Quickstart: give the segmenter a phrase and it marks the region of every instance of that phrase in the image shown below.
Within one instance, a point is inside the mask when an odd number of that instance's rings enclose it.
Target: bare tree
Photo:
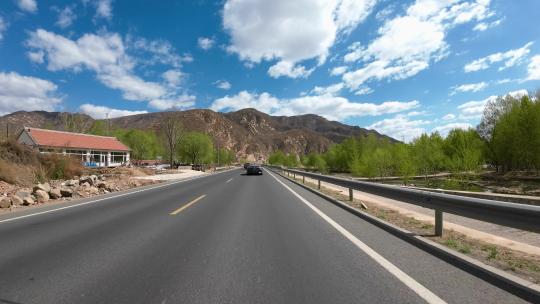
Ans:
[[[181,138],[183,127],[181,122],[178,116],[173,113],[169,113],[161,123],[161,130],[163,137],[165,148],[171,169],[173,167],[174,161],[178,148],[179,143]]]

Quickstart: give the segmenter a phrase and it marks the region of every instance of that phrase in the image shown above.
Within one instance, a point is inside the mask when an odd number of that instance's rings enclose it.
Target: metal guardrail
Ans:
[[[275,170],[281,170],[283,174],[302,176],[305,184],[305,177],[317,180],[319,189],[321,188],[321,182],[325,182],[350,189],[349,190],[349,199],[353,200],[353,190],[356,190],[388,198],[397,200],[435,210],[435,235],[441,236],[443,231],[443,212],[514,228],[540,233],[540,206],[529,205],[505,202],[500,201],[454,195],[414,189],[410,189],[392,185],[380,184],[330,176],[326,175],[274,166],[266,166]]]

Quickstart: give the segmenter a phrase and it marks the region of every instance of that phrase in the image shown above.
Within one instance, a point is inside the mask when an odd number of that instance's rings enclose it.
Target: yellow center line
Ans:
[[[230,179],[225,182],[228,183],[233,180],[231,177]]]
[[[169,214],[171,215],[175,215],[194,204],[206,196],[206,194],[205,194],[198,197],[187,204],[174,211]]]

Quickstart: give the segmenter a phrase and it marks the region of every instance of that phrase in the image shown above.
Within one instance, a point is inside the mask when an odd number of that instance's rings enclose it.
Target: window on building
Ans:
[[[127,161],[127,156],[125,152],[111,152],[111,162],[114,163],[123,163]]]

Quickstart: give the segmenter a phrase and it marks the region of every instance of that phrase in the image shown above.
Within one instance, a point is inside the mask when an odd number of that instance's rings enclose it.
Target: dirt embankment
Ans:
[[[90,169],[82,167],[78,161],[67,157],[52,155],[42,155],[27,147],[11,141],[0,143],[0,210],[12,210],[16,208],[41,204],[56,200],[70,200],[78,198],[83,198],[155,183],[157,181],[133,179],[131,177],[143,176],[155,173],[144,169],[136,168]]]

